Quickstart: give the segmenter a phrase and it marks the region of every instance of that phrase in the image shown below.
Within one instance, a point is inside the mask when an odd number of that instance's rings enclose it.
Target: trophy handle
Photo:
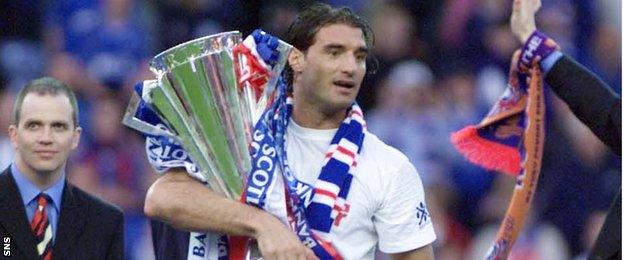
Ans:
[[[130,100],[125,112],[122,122],[125,125],[140,132],[145,133],[151,135],[159,136],[163,136],[177,140],[178,138],[171,132],[154,125],[145,122],[135,117],[140,105],[141,99],[136,92],[131,92],[133,93]]]

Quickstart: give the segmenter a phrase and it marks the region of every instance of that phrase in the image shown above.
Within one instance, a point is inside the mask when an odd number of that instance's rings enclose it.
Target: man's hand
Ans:
[[[302,244],[297,236],[276,218],[267,214],[259,221],[260,225],[256,229],[255,237],[258,242],[258,246],[264,259],[286,259],[309,260],[314,260],[318,259],[310,249]]]
[[[216,232],[242,236],[256,237],[260,251],[265,259],[305,259],[312,260],[317,259],[311,250],[303,245],[297,236],[283,224],[280,220],[269,213],[248,205],[228,199],[212,191],[206,186],[190,177],[184,170],[178,168],[170,170],[156,181],[150,188],[147,193],[144,211],[147,216],[166,222],[178,229],[197,232]]]
[[[514,35],[523,43],[525,43],[532,33],[536,30],[535,19],[535,15],[541,6],[541,0],[513,0],[513,9],[510,21],[511,25],[511,29]]]

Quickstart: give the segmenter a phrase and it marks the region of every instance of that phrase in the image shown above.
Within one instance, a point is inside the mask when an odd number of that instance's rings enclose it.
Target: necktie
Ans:
[[[52,237],[53,237],[51,224],[49,222],[46,206],[51,199],[47,194],[42,193],[37,196],[37,207],[33,218],[31,224],[31,228],[36,238],[36,247],[38,255],[44,260],[50,260],[52,257]]]

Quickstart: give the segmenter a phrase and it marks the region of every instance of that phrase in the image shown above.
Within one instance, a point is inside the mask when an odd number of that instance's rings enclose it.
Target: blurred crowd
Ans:
[[[6,131],[10,122],[13,98],[17,91],[31,79],[45,75],[53,76],[69,84],[79,96],[80,121],[84,131],[80,147],[68,164],[67,177],[80,187],[121,207],[126,213],[126,250],[128,259],[143,259],[152,257],[150,231],[142,211],[143,199],[147,188],[158,177],[146,161],[143,137],[120,124],[134,83],[153,77],[148,67],[149,59],[158,53],[187,40],[223,31],[238,30],[247,34],[257,27],[282,37],[299,10],[310,1],[176,0],[9,0],[0,2],[0,124],[0,168],[4,169],[12,161],[12,151]],[[513,190],[514,179],[478,168],[465,161],[451,146],[448,136],[466,125],[477,123],[505,89],[511,54],[521,45],[511,33],[508,23],[512,1],[490,0],[403,1],[378,0],[331,0],[326,2],[336,6],[349,6],[371,22],[376,38],[368,74],[357,100],[365,111],[370,130],[387,143],[403,151],[417,168],[425,186],[427,198],[438,238],[434,245],[437,259],[466,259],[481,258],[493,239]],[[512,253],[511,259],[568,259],[582,256],[591,246],[603,221],[610,202],[621,187],[621,160],[611,152],[580,123],[557,97],[547,92],[547,133],[542,172],[530,217]],[[599,0],[542,0],[543,8],[538,14],[538,28],[557,41],[564,51],[599,75],[616,93],[621,93],[621,1]]]

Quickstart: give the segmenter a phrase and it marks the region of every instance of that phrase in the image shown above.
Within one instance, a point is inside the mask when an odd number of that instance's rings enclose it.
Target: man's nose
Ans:
[[[355,73],[357,69],[358,65],[357,61],[355,57],[351,55],[345,55],[345,57],[343,60],[342,68],[342,72],[348,75],[349,76],[353,76]]]
[[[49,127],[44,127],[42,131],[41,131],[37,141],[40,143],[45,144],[49,144],[53,142],[53,133],[51,128]]]

